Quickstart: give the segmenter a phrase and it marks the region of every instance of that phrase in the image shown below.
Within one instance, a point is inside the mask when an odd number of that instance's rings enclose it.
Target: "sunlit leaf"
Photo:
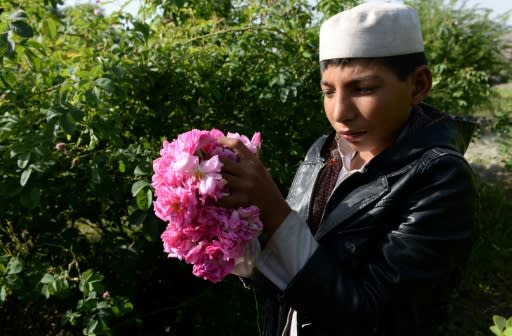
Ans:
[[[150,172],[146,169],[145,169],[139,165],[137,165],[134,170],[134,175],[139,176],[144,176],[149,174]]]
[[[137,194],[136,199],[138,208],[142,210],[147,210],[150,208],[152,201],[153,194],[152,190],[148,188],[146,192],[142,191]]]
[[[497,327],[498,326],[493,325],[492,327],[491,325],[489,329],[497,336],[503,336],[502,330]]]
[[[11,88],[15,86],[17,83],[16,74],[12,71],[9,69],[2,69],[4,70],[0,72],[0,79],[6,86]]]
[[[0,302],[4,302],[6,300],[7,296],[7,289],[5,285],[2,285],[0,288]]]
[[[23,264],[21,260],[18,258],[14,257],[10,259],[8,264],[7,267],[7,274],[12,275],[19,274],[23,269]]]
[[[32,50],[27,48],[27,49],[24,50],[24,52],[27,58],[32,69],[32,70],[37,71],[41,70],[42,66],[42,62],[41,58],[36,55]]]
[[[25,186],[27,183],[33,171],[31,167],[27,167],[29,168],[24,169],[20,177],[20,184],[21,186]]]
[[[44,25],[47,31],[47,33],[49,37],[51,40],[55,40],[56,39],[58,35],[57,34],[58,29],[57,22],[51,17],[48,18],[48,19],[44,21]]]
[[[126,166],[125,164],[121,159],[118,164],[118,171],[122,173],[124,173],[126,170]]]
[[[139,194],[140,191],[149,186],[149,184],[147,181],[143,180],[138,180],[132,185],[131,190],[132,196],[135,197]]]
[[[52,282],[56,279],[55,278],[52,274],[46,273],[40,281],[40,283],[45,284]]]
[[[497,327],[501,330],[503,330],[506,326],[507,321],[506,320],[504,317],[497,315],[495,315],[492,317],[493,321]]]
[[[99,78],[95,81],[96,85],[97,85],[107,91],[111,91],[112,87],[111,88],[112,82],[113,81],[108,78]]]
[[[24,169],[27,167],[31,157],[31,152],[29,151],[19,156],[17,161],[17,165],[20,169]]]

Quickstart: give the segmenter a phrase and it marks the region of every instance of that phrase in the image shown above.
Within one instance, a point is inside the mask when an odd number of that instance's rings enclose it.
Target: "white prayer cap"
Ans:
[[[412,8],[400,3],[378,2],[368,2],[337,14],[325,21],[320,28],[320,44],[319,49],[320,61],[329,59],[344,58],[358,58],[381,57],[410,54],[425,51],[417,12]]]

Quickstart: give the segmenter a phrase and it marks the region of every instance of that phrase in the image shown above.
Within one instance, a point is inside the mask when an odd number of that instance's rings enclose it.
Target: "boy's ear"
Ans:
[[[432,87],[432,74],[430,68],[426,65],[422,65],[417,67],[412,74],[413,93],[412,102],[415,105],[420,103],[426,98],[430,91]]]

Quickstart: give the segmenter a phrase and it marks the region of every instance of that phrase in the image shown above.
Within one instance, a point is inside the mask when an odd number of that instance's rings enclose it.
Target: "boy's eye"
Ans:
[[[333,96],[334,96],[334,91],[328,90],[323,90],[322,92],[323,96],[329,98]]]
[[[374,92],[375,90],[375,88],[371,87],[359,87],[355,90],[360,94],[370,94]]]

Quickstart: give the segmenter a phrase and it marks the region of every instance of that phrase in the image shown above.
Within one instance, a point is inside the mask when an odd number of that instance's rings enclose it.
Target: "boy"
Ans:
[[[262,247],[257,240],[248,248],[246,257],[240,260],[234,273],[244,276],[263,275],[275,288],[266,311],[265,335],[435,335],[444,319],[451,291],[457,284],[474,239],[474,219],[475,189],[472,170],[463,157],[474,127],[422,103],[431,88],[432,80],[425,56],[418,16],[413,9],[402,4],[371,2],[334,15],[322,25],[320,32],[320,50],[321,86],[324,96],[324,111],[334,131],[313,143],[296,174],[286,202],[262,163],[239,142],[231,139],[220,139],[221,143],[239,152],[240,162],[224,161],[223,176],[232,193],[220,202],[230,207],[253,204],[259,206],[268,242]]]

